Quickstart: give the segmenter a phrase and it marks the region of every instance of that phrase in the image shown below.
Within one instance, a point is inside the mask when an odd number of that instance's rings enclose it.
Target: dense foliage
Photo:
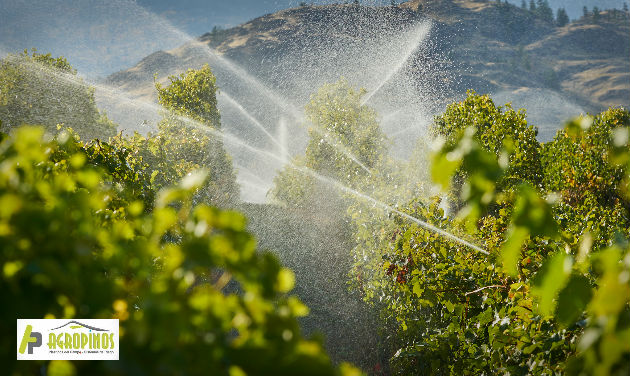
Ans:
[[[628,375],[630,368],[630,112],[613,108],[594,117],[584,116],[569,122],[550,143],[539,144],[524,111],[495,105],[490,97],[470,92],[462,102],[451,104],[430,126],[434,142],[429,171],[437,187],[430,186],[427,143],[420,141],[409,163],[388,157],[388,140],[380,130],[376,112],[362,102],[365,91],[353,89],[344,79],[316,91],[306,109],[310,138],[304,155],[296,157],[276,178],[270,195],[290,221],[309,237],[305,240],[281,239],[282,246],[306,245],[310,262],[297,249],[291,254],[310,275],[302,280],[321,286],[319,299],[346,315],[347,294],[338,292],[350,271],[352,287],[381,312],[381,346],[390,364],[375,362],[374,371],[405,375],[488,374],[567,374]],[[17,317],[118,318],[121,322],[121,360],[117,362],[15,362],[11,327],[0,326],[0,360],[9,374],[202,374],[356,374],[351,366],[334,367],[318,342],[302,338],[297,320],[309,310],[296,298],[288,295],[295,277],[269,253],[258,251],[242,214],[220,208],[235,205],[239,193],[232,165],[221,139],[216,80],[208,66],[171,77],[168,85],[155,84],[164,115],[155,133],[113,137],[115,126],[96,110],[93,93],[64,59],[27,52],[0,61],[0,126],[9,133],[0,135],[0,297],[5,304],[0,310],[4,323]],[[375,331],[370,313],[354,307],[352,312],[364,312],[366,331]],[[44,127],[20,126],[31,121]]]
[[[613,140],[613,132],[617,129],[622,129],[630,124],[630,116],[627,110],[611,109],[593,118],[584,118],[578,122],[570,123],[568,127],[557,134],[553,141],[544,145],[543,162],[545,167],[544,184],[547,190],[560,193],[563,200],[554,208],[557,217],[565,230],[565,236],[573,243],[577,242],[581,234],[590,233],[598,247],[609,245],[615,235],[629,236],[630,220],[630,207],[627,170],[625,166],[617,164],[614,156],[609,150]]]
[[[318,344],[301,339],[296,319],[308,311],[296,298],[285,295],[293,286],[293,273],[281,267],[271,254],[258,252],[253,237],[245,231],[245,220],[240,214],[203,205],[193,206],[189,197],[203,184],[204,174],[196,173],[186,176],[178,186],[159,191],[151,211],[146,212],[143,178],[131,173],[125,163],[109,146],[85,147],[65,131],[49,142],[45,139],[41,128],[21,127],[0,143],[0,240],[2,273],[0,293],[5,304],[0,312],[3,320],[10,323],[15,317],[116,318],[121,319],[121,360],[117,362],[84,362],[50,365],[91,374],[200,374],[209,370],[219,374],[332,374],[336,372]],[[11,326],[2,326],[2,363],[9,374],[37,373],[42,362],[16,362],[11,349],[14,344]]]
[[[238,200],[239,190],[230,157],[225,150],[220,133],[220,115],[217,108],[216,91],[217,93],[216,78],[206,64],[202,69],[195,70],[191,69],[179,76],[169,76],[170,84],[165,87],[156,82],[159,103],[165,108],[163,118],[158,125],[158,130],[145,136],[136,134],[132,137],[120,137],[114,140],[116,145],[133,151],[134,162],[145,167],[149,172],[154,189],[160,189],[175,183],[189,172],[199,168],[206,168],[209,173],[209,178],[195,196],[195,202],[203,202],[217,206],[231,206]]]
[[[449,105],[444,113],[436,117],[432,127],[434,135],[443,137],[445,142],[453,143],[461,132],[472,127],[475,131],[474,138],[484,150],[499,157],[504,149],[507,153],[508,170],[497,183],[498,189],[503,189],[516,186],[523,181],[535,186],[540,186],[542,178],[542,168],[540,158],[540,145],[536,139],[537,132],[532,126],[528,125],[523,110],[516,111],[508,104],[505,108],[497,107],[488,95],[477,95],[470,91],[464,101]]]
[[[89,140],[96,138],[106,139],[116,134],[116,126],[102,113],[96,107],[93,89],[84,83],[82,79],[76,76],[76,72],[63,57],[54,58],[49,54],[40,54],[34,51],[30,54],[25,50],[23,53],[9,55],[0,61],[0,120],[5,131],[23,124],[31,124],[44,125],[49,132],[55,132],[58,123],[72,128],[84,139]]]
[[[11,125],[8,136],[0,132],[0,298],[7,303],[0,310],[1,319],[9,323],[17,317],[44,318],[118,318],[121,323],[121,361],[51,362],[15,362],[11,326],[0,327],[1,362],[7,374],[137,374],[194,375],[209,372],[228,375],[263,374],[358,374],[354,368],[344,364],[334,367],[318,342],[303,339],[297,320],[309,311],[296,297],[287,295],[294,285],[293,273],[280,265],[271,253],[258,251],[253,236],[245,230],[246,220],[241,214],[213,206],[233,202],[239,197],[231,164],[220,139],[215,79],[208,66],[172,78],[168,87],[157,86],[160,103],[165,107],[164,118],[155,134],[126,137],[121,134],[106,141],[108,134],[87,121],[73,128],[98,138],[84,144],[64,119],[72,118],[75,108],[61,108],[57,118],[46,103],[36,103],[34,107],[42,117],[49,116],[59,125],[47,128]],[[75,73],[63,58],[34,54],[32,59],[69,74]],[[21,93],[9,92],[19,100],[29,100]],[[33,94],[43,82],[31,82]],[[60,73],[48,79],[56,85]],[[15,115],[15,107],[6,110]]]
[[[471,94],[462,102],[449,106],[444,114],[437,117],[433,129],[439,137],[432,167],[434,179],[450,190],[450,198],[457,202],[458,216],[445,215],[446,206],[437,199],[430,201],[420,198],[411,201],[403,211],[480,246],[478,250],[456,243],[403,218],[380,225],[385,231],[378,236],[372,231],[362,238],[368,240],[359,250],[355,274],[366,297],[383,305],[384,318],[394,329],[392,372],[399,374],[548,374],[567,372],[575,374],[627,374],[630,361],[630,288],[628,284],[630,254],[625,239],[627,235],[627,128],[630,124],[627,110],[612,109],[597,116],[593,122],[586,118],[570,124],[551,143],[540,146],[535,138],[535,130],[526,124],[524,113],[496,107],[487,96]],[[359,224],[365,223],[365,217],[358,217]]]

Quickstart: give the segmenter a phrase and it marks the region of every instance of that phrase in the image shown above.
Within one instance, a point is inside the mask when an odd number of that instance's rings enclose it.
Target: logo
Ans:
[[[18,341],[17,360],[95,360],[102,359],[117,360],[119,355],[119,324],[118,320],[30,320],[17,319],[17,325]]]
[[[42,338],[41,333],[37,332],[32,332],[32,326],[27,324],[19,349],[19,354],[24,354],[28,346],[28,354],[33,354],[33,348],[41,346],[42,342]]]

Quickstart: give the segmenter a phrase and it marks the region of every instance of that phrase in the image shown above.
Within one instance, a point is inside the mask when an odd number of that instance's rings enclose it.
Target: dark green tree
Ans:
[[[594,6],[592,12],[593,18],[593,22],[597,22],[600,20],[601,16],[599,8],[596,6]]]
[[[557,13],[556,22],[559,27],[563,27],[569,23],[569,18],[567,13],[565,9],[563,8],[558,8]]]
[[[551,23],[554,21],[553,12],[547,0],[538,0],[536,12],[537,15],[544,20]]]

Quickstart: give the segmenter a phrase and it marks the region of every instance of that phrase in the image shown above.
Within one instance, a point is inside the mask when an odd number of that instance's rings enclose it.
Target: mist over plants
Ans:
[[[326,4],[301,4],[230,29],[215,28],[195,39],[138,3],[122,1],[100,6],[92,21],[97,30],[100,20],[128,12],[139,18],[134,28],[150,25],[178,48],[153,52],[132,67],[98,80],[75,69],[69,59],[49,53],[46,45],[5,53],[0,60],[0,298],[4,303],[0,309],[0,362],[8,375],[507,375],[627,375],[630,371],[630,120],[626,93],[630,93],[630,15],[627,9],[587,8],[577,21],[543,1],[513,5],[506,2],[455,0]],[[12,322],[16,319],[119,319],[120,360],[15,360]],[[123,45],[139,44],[132,33]]]

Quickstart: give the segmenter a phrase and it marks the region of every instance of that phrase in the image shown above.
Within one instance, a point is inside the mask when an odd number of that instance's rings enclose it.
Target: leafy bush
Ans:
[[[625,166],[612,163],[609,150],[613,140],[615,130],[630,126],[630,114],[622,109],[611,109],[593,118],[585,117],[570,123],[566,129],[560,131],[552,141],[543,146],[543,163],[545,167],[544,184],[547,190],[557,192],[561,195],[562,201],[555,209],[556,215],[565,227],[566,236],[574,242],[579,241],[579,235],[587,232],[591,234],[598,247],[609,245],[617,232],[627,237],[630,220],[627,170]]]
[[[119,318],[121,325],[121,360],[114,362],[16,362],[13,353],[13,332],[5,325],[0,330],[1,361],[7,374],[30,374],[63,370],[93,374],[201,374],[210,370],[217,374],[350,374],[355,371],[348,366],[335,370],[318,343],[303,340],[295,317],[306,315],[307,309],[297,299],[286,295],[293,285],[293,273],[281,267],[272,254],[257,252],[255,240],[245,230],[245,218],[240,214],[203,205],[192,206],[190,195],[203,184],[204,174],[196,172],[185,177],[178,186],[159,191],[152,211],[147,211],[143,177],[132,173],[125,165],[125,156],[120,157],[106,145],[85,147],[65,131],[52,140],[46,139],[42,128],[20,127],[0,142],[0,297],[5,303],[0,310],[0,317],[7,323],[18,317],[95,318]]]
[[[469,128],[473,128],[475,132],[473,137],[485,151],[498,156],[504,150],[509,151],[509,169],[500,181],[496,182],[498,189],[516,186],[522,182],[527,182],[535,186],[540,186],[542,179],[542,168],[540,158],[540,145],[536,139],[537,131],[534,127],[528,125],[526,119],[524,111],[516,111],[508,104],[505,108],[497,107],[488,95],[477,95],[473,92],[468,92],[466,99],[461,102],[449,105],[444,113],[436,117],[431,129],[434,135],[443,137],[448,145],[458,140],[460,133]]]
[[[196,70],[191,69],[179,76],[170,76],[170,85],[164,87],[157,82],[158,99],[164,108],[163,118],[158,125],[158,131],[144,136],[136,134],[131,137],[118,137],[111,141],[119,148],[133,151],[129,162],[141,169],[146,169],[151,178],[153,189],[157,190],[174,184],[195,169],[204,168],[209,171],[209,178],[195,196],[195,202],[203,202],[216,206],[230,206],[239,200],[239,189],[233,169],[231,159],[225,150],[219,133],[221,126],[216,97],[216,79],[208,65]]]
[[[304,156],[294,159],[293,165],[306,168],[335,180],[349,187],[357,187],[366,182],[371,170],[379,167],[382,162],[387,146],[386,138],[379,127],[374,110],[362,104],[361,98],[365,94],[365,90],[355,90],[342,78],[337,83],[324,85],[312,97],[306,108],[307,117],[310,123],[309,132],[309,141]],[[291,166],[287,166],[277,177],[271,195],[275,200],[289,206],[309,208],[314,199],[325,197],[327,202],[331,197],[338,196],[338,190],[322,184],[321,182]]]
[[[398,374],[549,374],[567,372],[574,374],[627,374],[630,357],[630,287],[628,283],[630,252],[622,234],[627,235],[626,209],[628,148],[628,111],[610,110],[599,115],[591,128],[580,129],[579,122],[570,123],[550,144],[542,146],[535,140],[535,130],[526,124],[524,113],[495,107],[488,97],[470,94],[465,101],[449,106],[444,114],[437,117],[433,128],[442,141],[433,158],[432,172],[436,182],[454,189],[449,194],[460,203],[458,217],[444,214],[447,207],[437,199],[427,201],[419,197],[405,205],[402,211],[481,247],[481,251],[456,243],[405,219],[396,218],[361,228],[366,218],[358,216],[357,237],[361,242],[354,273],[358,286],[367,298],[381,305],[386,327],[395,332],[389,344],[392,348],[391,370]]]

